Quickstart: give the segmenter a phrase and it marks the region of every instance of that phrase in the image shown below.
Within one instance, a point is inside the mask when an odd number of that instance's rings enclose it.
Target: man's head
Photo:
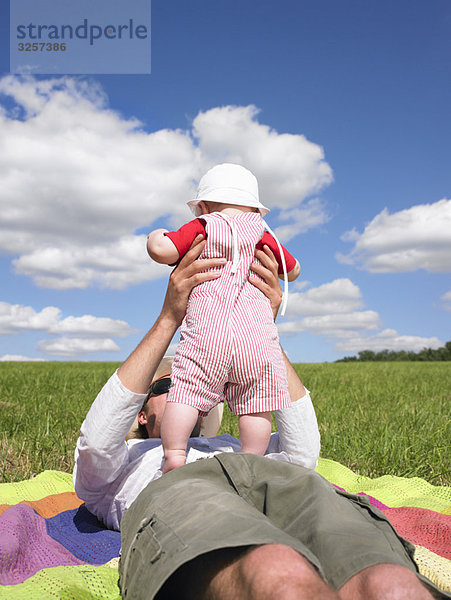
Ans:
[[[132,428],[127,436],[127,439],[134,438],[160,438],[160,430],[169,390],[171,369],[174,357],[164,357],[157,369],[142,408],[138,415]],[[200,428],[200,417],[191,435],[198,436]]]

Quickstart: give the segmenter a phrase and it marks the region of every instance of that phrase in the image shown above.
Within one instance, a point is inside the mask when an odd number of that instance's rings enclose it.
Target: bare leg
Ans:
[[[157,596],[157,600],[167,600],[175,598],[187,600],[338,600],[338,596],[325,583],[311,564],[292,548],[278,544],[271,544],[263,546],[225,549],[203,555],[181,567],[164,586]]]
[[[369,567],[356,574],[343,585],[339,591],[339,598],[344,600],[432,600],[433,597],[413,572],[408,568],[393,564],[388,564],[384,563]]]
[[[271,431],[271,412],[263,412],[261,413],[255,413],[239,416],[239,430],[242,452],[260,455],[264,455],[269,443]]]
[[[165,461],[163,471],[164,474],[178,467],[183,466],[186,462],[186,450],[187,444],[190,434],[198,419],[198,411],[194,407],[184,404],[173,402],[167,402],[161,425],[161,436]]]

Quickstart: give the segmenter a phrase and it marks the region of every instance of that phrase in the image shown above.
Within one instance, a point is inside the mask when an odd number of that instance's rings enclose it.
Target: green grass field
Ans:
[[[390,362],[386,363],[344,363],[295,365],[305,385],[311,390],[322,438],[321,456],[338,461],[359,473],[373,477],[388,474],[403,476],[419,476],[436,485],[449,485],[451,479],[449,466],[451,363]],[[72,470],[73,454],[79,428],[93,400],[103,384],[118,365],[111,363],[6,363],[0,363],[0,482],[15,481],[28,478],[45,469]],[[226,412],[221,431],[238,435],[237,419]]]

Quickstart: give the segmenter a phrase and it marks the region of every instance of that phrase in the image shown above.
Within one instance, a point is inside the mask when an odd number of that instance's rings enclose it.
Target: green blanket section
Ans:
[[[0,484],[0,504],[16,504],[22,501],[36,501],[51,495],[67,492],[74,492],[72,480],[72,475],[64,472],[48,470],[41,473],[32,479],[14,483],[8,483]]]
[[[118,583],[118,570],[105,566],[79,565],[81,566],[65,566],[43,569],[19,585],[0,586],[0,599],[9,600],[98,600],[102,599],[115,600],[121,599]]]
[[[371,496],[391,508],[406,506],[423,508],[438,512],[445,512],[451,505],[451,488],[434,486],[419,478],[405,478],[387,475],[373,479],[358,475],[346,467],[334,461],[327,459],[320,459],[316,470],[332,483],[343,488],[348,492],[353,493],[362,492]]]

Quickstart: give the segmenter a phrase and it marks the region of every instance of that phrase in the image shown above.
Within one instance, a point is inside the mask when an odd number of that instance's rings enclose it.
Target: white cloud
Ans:
[[[45,360],[41,358],[32,358],[21,355],[10,354],[6,354],[0,357],[0,361],[27,362],[42,362]]]
[[[55,307],[47,307],[38,313],[31,306],[14,305],[4,302],[0,302],[0,334],[9,334],[15,332],[27,330],[29,331],[48,330],[51,326],[57,322],[61,311]]]
[[[347,278],[342,278],[319,286],[302,293],[290,293],[289,296],[286,315],[289,317],[295,315],[309,316],[310,315],[325,315],[341,313],[349,313],[363,306],[360,289]]]
[[[301,318],[278,324],[278,331],[281,336],[292,336],[302,332],[325,336],[332,339],[340,340],[333,348],[339,353],[355,353],[366,349],[376,351],[387,350],[407,350],[418,351],[426,347],[437,348],[444,345],[437,337],[428,338],[416,336],[401,335],[392,329],[386,329],[370,337],[366,332],[374,331],[380,328],[381,320],[377,312],[370,310],[357,310],[364,307],[360,289],[351,280],[343,278],[312,288],[305,292],[290,294],[288,303],[287,316]],[[443,295],[441,299],[451,307],[451,291]]]
[[[256,176],[259,182],[260,195],[264,204],[271,208],[275,207],[286,209],[292,208],[309,196],[316,193],[331,183],[333,178],[331,168],[324,160],[324,152],[321,147],[307,140],[304,135],[280,134],[269,126],[258,123],[257,118],[260,111],[257,107],[251,105],[246,107],[238,106],[218,107],[198,114],[193,121],[193,135],[197,139],[204,158],[204,165],[209,167],[218,162],[235,162],[247,166]]]
[[[303,331],[307,331],[316,334],[325,335],[329,337],[342,338],[352,337],[357,331],[364,330],[373,330],[379,327],[380,320],[377,312],[368,310],[364,311],[316,316],[307,317],[299,321],[283,323],[277,326],[281,335],[291,335]]]
[[[62,337],[51,340],[43,340],[38,343],[38,349],[47,354],[57,356],[70,357],[94,352],[109,351],[115,352],[120,350],[119,346],[111,339],[100,339],[74,338]]]
[[[71,316],[61,319],[61,310],[56,307],[46,307],[37,313],[31,306],[15,305],[0,301],[0,334],[9,334],[21,331],[45,331],[52,334],[69,334],[81,336],[112,337],[125,337],[135,332],[127,322],[103,317],[95,317],[91,315],[84,315],[80,317]]]
[[[40,248],[13,261],[17,272],[23,274],[31,276],[38,286],[59,289],[87,288],[93,281],[104,287],[115,289],[123,289],[128,286],[149,279],[169,275],[170,271],[167,266],[158,264],[148,258],[145,248],[146,235],[140,236],[124,236],[114,243],[74,249],[64,248]]]
[[[440,298],[442,302],[441,308],[447,312],[451,312],[451,290],[441,296]]]
[[[433,204],[417,205],[390,215],[386,208],[368,224],[362,234],[355,231],[348,232],[342,237],[343,241],[354,242],[355,246],[348,255],[336,254],[337,259],[342,263],[355,265],[363,269],[377,273],[411,271],[419,269],[440,273],[451,271],[451,200],[443,199]]]
[[[49,333],[56,334],[74,334],[86,336],[101,336],[124,337],[130,335],[133,331],[127,322],[120,320],[115,320],[103,317],[95,317],[91,315],[84,315],[81,317],[76,317],[70,316],[58,322],[53,326],[48,329]]]
[[[396,331],[392,329],[386,329],[371,337],[359,336],[354,337],[339,343],[335,346],[335,350],[341,353],[356,353],[365,350],[369,350],[377,352],[384,350],[399,351],[403,350],[416,352],[420,351],[424,348],[429,348],[436,349],[444,345],[438,338],[434,337],[429,338],[416,336],[401,335]]]
[[[304,292],[289,293],[287,316],[292,318],[297,316],[302,318],[278,324],[278,331],[281,336],[290,336],[303,331],[335,338],[347,338],[357,335],[359,331],[377,329],[381,323],[377,312],[369,310],[357,310],[364,307],[361,292],[357,285],[348,279],[342,278],[321,285]]]
[[[311,281],[300,279],[302,280],[297,280],[291,284],[291,289],[299,290],[300,291],[311,285]]]
[[[314,198],[301,207],[283,211],[280,217],[289,222],[288,224],[277,227],[275,230],[276,235],[281,241],[286,242],[297,235],[305,232],[312,228],[317,227],[329,221],[331,217],[327,213],[324,204],[321,200]]]
[[[118,289],[168,273],[161,266],[152,264],[145,251],[144,236],[135,234],[142,227],[150,228],[155,219],[166,216],[171,226],[177,226],[191,217],[185,203],[194,193],[196,179],[211,165],[222,160],[246,164],[259,178],[262,199],[270,205],[288,211],[280,215],[283,220],[296,218],[299,224],[282,234],[289,236],[325,222],[328,218],[319,200],[305,200],[332,182],[332,171],[325,161],[322,148],[301,135],[281,134],[257,121],[258,110],[254,107],[218,107],[198,114],[189,130],[162,130],[148,133],[137,119],[127,119],[109,108],[107,97],[96,82],[66,77],[43,80],[7,76],[0,79],[0,92],[12,98],[15,103],[13,110],[0,109],[0,147],[4,148],[0,173],[0,250],[14,256],[15,270],[34,279],[37,285],[59,289],[82,288],[95,284]]]

